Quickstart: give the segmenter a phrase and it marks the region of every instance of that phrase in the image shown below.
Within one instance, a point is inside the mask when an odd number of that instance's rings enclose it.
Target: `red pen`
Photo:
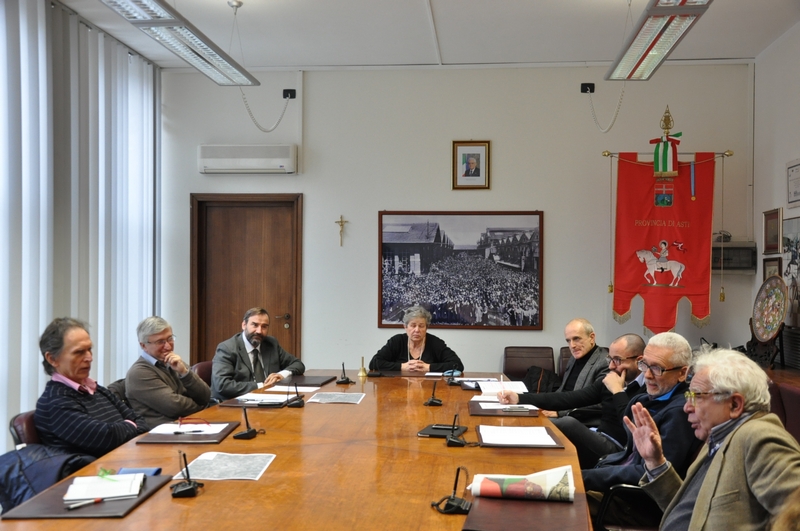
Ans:
[[[66,509],[71,511],[82,507],[99,503],[103,502],[103,498],[94,498],[96,499],[88,500],[72,504],[67,506]]]

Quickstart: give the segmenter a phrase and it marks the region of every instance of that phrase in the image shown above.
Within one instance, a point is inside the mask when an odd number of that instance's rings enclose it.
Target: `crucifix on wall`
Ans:
[[[339,225],[339,230],[340,246],[344,245],[343,244],[343,235],[344,225],[349,222],[345,220],[344,219],[342,215],[340,215],[340,219],[334,222],[338,225]]]

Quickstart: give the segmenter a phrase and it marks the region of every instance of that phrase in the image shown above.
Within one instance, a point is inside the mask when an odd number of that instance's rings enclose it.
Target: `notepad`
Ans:
[[[133,498],[138,496],[142,488],[144,480],[144,474],[139,474],[75,477],[63,498],[64,503],[68,504],[100,498],[106,500]]]

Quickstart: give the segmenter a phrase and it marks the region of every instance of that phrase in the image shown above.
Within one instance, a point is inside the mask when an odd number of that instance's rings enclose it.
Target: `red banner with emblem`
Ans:
[[[677,177],[654,177],[653,162],[639,162],[636,153],[620,153],[618,168],[618,177],[613,311],[615,319],[621,323],[629,320],[631,303],[634,296],[640,295],[644,302],[644,326],[654,333],[669,331],[675,327],[678,302],[685,297],[691,302],[693,322],[699,326],[706,324],[710,315],[711,245],[715,164],[715,153],[696,153],[693,162],[679,162]]]

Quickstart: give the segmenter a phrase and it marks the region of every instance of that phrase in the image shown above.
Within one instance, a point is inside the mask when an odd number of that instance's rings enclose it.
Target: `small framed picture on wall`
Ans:
[[[765,258],[763,260],[763,279],[764,281],[771,276],[781,276],[782,266],[782,257],[778,256],[779,257]]]
[[[767,255],[772,254],[782,254],[782,208],[777,208],[763,213],[764,247],[763,254]]]
[[[453,167],[452,190],[485,189],[490,189],[490,141],[453,141]]]

